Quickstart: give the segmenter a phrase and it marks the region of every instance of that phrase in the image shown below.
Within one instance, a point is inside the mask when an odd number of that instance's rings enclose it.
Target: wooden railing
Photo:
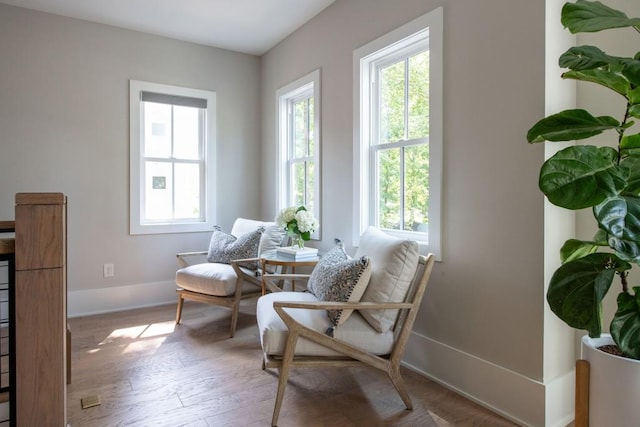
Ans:
[[[8,287],[10,361],[9,374],[10,425],[37,426],[66,426],[66,385],[69,379],[68,336],[66,317],[66,197],[61,193],[16,193],[15,221],[0,221],[0,253],[12,258]],[[2,384],[2,373],[0,369],[0,387]],[[16,232],[8,237],[3,236]]]
[[[11,304],[15,278],[15,221],[0,221],[0,425],[16,425],[12,421],[12,415],[15,409],[11,401],[12,369],[13,363],[11,352],[13,348],[12,337]]]

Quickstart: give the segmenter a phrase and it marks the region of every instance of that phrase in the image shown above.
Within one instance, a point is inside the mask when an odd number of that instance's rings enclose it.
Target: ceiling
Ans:
[[[123,28],[231,50],[250,54],[261,55],[331,4],[334,0],[109,0],[0,0],[1,3]]]

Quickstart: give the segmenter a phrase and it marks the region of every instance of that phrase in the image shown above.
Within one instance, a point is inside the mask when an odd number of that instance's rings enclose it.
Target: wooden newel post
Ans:
[[[574,427],[589,427],[589,388],[590,366],[589,361],[580,359],[576,361],[575,403],[575,420]]]
[[[62,427],[66,426],[66,270],[66,197],[61,193],[17,193],[15,199],[15,345],[15,381],[10,392],[15,395],[16,413],[11,415],[17,426],[49,426]]]

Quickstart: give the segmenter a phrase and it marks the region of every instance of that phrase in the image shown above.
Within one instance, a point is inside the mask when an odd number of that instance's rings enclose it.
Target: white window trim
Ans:
[[[369,140],[370,125],[369,118],[369,110],[370,100],[369,91],[361,89],[362,82],[369,81],[370,64],[376,57],[376,53],[394,44],[401,45],[408,38],[429,27],[430,74],[429,147],[430,152],[429,169],[429,190],[430,194],[428,236],[429,241],[419,241],[421,253],[433,252],[437,260],[442,260],[442,189],[443,153],[443,9],[440,7],[355,50],[353,54],[353,70],[354,104],[353,109],[354,125],[354,172],[353,176],[354,186],[354,206],[353,243],[357,246],[361,235],[370,223],[370,212],[367,208],[370,204],[370,183],[361,177],[369,177],[369,161],[370,151],[363,142]],[[397,236],[415,239],[418,234],[404,231],[388,232]]]
[[[134,80],[130,80],[130,202],[130,235],[147,234],[176,233],[211,231],[216,222],[215,171],[216,145],[216,96],[215,92],[154,83]],[[205,181],[204,185],[205,203],[204,221],[177,223],[141,224],[142,207],[140,174],[142,157],[140,139],[140,129],[142,118],[140,95],[142,91],[206,99],[207,103],[205,131],[205,158]]]
[[[321,159],[320,155],[321,137],[320,125],[321,121],[320,76],[320,69],[316,69],[310,73],[290,83],[276,91],[276,139],[277,143],[276,188],[277,211],[283,209],[291,205],[288,198],[289,192],[287,185],[290,181],[290,172],[287,166],[288,154],[288,137],[285,132],[288,127],[288,101],[295,98],[305,91],[313,84],[314,108],[314,152],[312,156],[314,160],[316,175],[314,181],[314,199],[313,214],[322,224],[321,213]],[[310,236],[314,240],[320,240],[320,227]]]

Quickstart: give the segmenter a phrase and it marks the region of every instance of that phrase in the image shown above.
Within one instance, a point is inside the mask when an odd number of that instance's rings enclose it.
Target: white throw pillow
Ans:
[[[400,239],[389,235],[374,227],[368,227],[360,238],[359,246],[354,257],[368,256],[371,261],[371,278],[361,301],[366,302],[384,303],[391,302],[403,302],[416,272],[419,258],[419,248],[416,241]],[[397,318],[398,310],[360,310],[361,315],[379,332],[386,332],[392,328]]]

